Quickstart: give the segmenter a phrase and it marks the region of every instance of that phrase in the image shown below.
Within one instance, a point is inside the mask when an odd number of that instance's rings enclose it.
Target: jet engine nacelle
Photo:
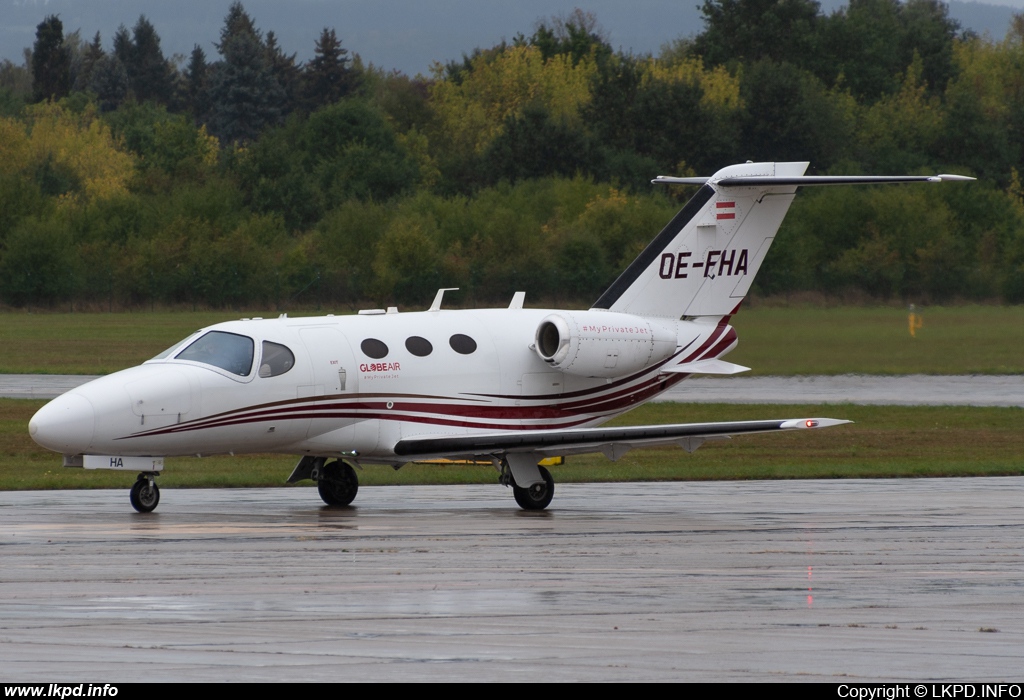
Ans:
[[[620,377],[643,369],[672,355],[677,347],[676,328],[632,315],[605,311],[563,311],[548,315],[540,323],[535,334],[535,349],[539,356],[552,367],[566,373],[588,377]]]

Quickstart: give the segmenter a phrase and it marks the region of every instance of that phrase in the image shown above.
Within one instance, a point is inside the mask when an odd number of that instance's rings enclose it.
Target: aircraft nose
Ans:
[[[93,440],[96,421],[96,415],[92,403],[84,396],[74,393],[67,393],[55,399],[41,408],[31,419],[29,425],[30,435],[35,442],[45,448],[66,454],[80,454],[87,451]]]

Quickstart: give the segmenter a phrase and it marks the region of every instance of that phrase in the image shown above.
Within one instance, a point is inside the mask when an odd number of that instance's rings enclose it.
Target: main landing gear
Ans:
[[[326,457],[308,455],[301,458],[286,483],[294,483],[307,479],[315,481],[321,498],[327,505],[340,506],[347,506],[354,500],[358,491],[358,479],[352,462],[340,459],[328,462]]]
[[[554,493],[554,482],[549,470],[538,464],[539,458],[534,453],[507,453],[500,462],[495,461],[496,466],[500,465],[499,483],[512,487],[514,497],[518,505],[525,510],[537,511],[545,509],[551,503]],[[520,487],[519,483],[530,484]]]
[[[536,483],[528,487],[519,487],[512,481],[513,495],[518,505],[525,510],[543,510],[551,503],[554,492],[554,481],[549,471],[545,467],[537,466],[544,483]]]
[[[160,492],[155,480],[156,473],[150,472],[144,472],[139,474],[136,481],[130,491],[130,498],[131,504],[135,510],[141,513],[148,513],[153,511],[158,505],[160,498]]]
[[[347,506],[354,500],[358,491],[358,477],[353,467],[347,462],[340,460],[335,460],[320,468],[317,480],[317,484],[319,495],[326,504],[337,506]]]

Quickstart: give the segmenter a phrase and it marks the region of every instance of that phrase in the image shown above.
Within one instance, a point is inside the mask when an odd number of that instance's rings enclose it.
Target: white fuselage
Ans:
[[[641,318],[647,330],[626,323],[631,317],[618,313],[622,327],[609,328],[598,323],[576,323],[590,333],[571,350],[591,349],[600,356],[594,369],[563,369],[540,356],[534,344],[539,325],[552,314],[576,314],[569,322],[605,319],[610,311],[564,312],[513,308],[232,321],[201,330],[158,359],[90,382],[51,402],[34,417],[29,429],[37,443],[67,455],[169,456],[174,455],[268,452],[324,456],[345,456],[372,462],[403,463],[392,449],[401,438],[596,426],[646,401],[688,375],[662,371],[671,366],[725,355],[737,339],[726,318],[695,321]],[[251,366],[226,368],[176,356],[210,331],[252,340]],[[608,348],[649,347],[652,326],[666,347],[650,364]],[[266,356],[281,345],[292,352],[295,360],[282,373],[272,373]]]

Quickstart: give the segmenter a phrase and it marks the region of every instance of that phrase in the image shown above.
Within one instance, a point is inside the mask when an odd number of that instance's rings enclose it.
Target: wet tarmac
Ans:
[[[325,508],[312,488],[165,490],[157,512],[142,516],[130,510],[127,491],[0,492],[0,677],[4,681],[509,681],[921,681],[962,680],[1021,681],[1024,636],[1024,478],[1004,478],[559,485],[549,512],[519,512],[507,490],[496,486],[362,488],[354,508]]]

